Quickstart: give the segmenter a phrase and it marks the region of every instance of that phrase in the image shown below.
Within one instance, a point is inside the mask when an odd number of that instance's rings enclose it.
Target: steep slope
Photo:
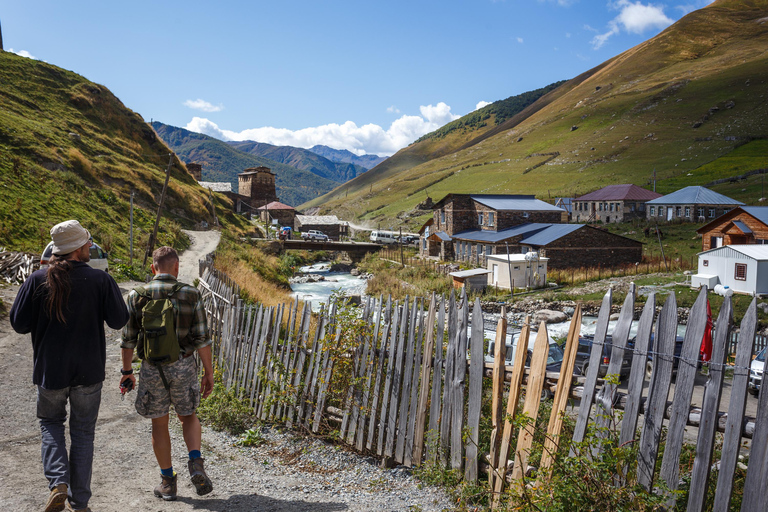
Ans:
[[[207,192],[198,186],[179,160],[171,156],[171,152],[139,115],[126,108],[109,90],[74,73],[49,64],[0,51],[0,248],[40,252],[49,239],[48,231],[53,224],[72,218],[80,220],[111,256],[128,261],[129,199],[133,191],[135,204],[134,221],[135,254],[139,254],[151,231],[170,159],[171,175],[158,242],[180,244],[179,226],[192,227],[202,221],[213,222]],[[221,198],[216,198],[216,206],[221,220],[242,224],[241,220],[228,213],[230,206]]]
[[[235,192],[238,188],[237,174],[250,167],[266,166],[276,174],[276,186],[277,194],[281,202],[294,206],[305,202],[338,186],[338,182],[321,177],[309,171],[303,170],[265,158],[240,151],[229,144],[209,136],[171,126],[155,121],[152,126],[161,138],[186,162],[195,162],[201,164],[203,181],[230,182]]]
[[[429,196],[436,200],[450,192],[503,193],[533,193],[544,199],[582,194],[608,184],[629,183],[648,187],[655,170],[657,191],[665,193],[685,185],[703,185],[756,169],[768,167],[768,57],[768,0],[743,1],[721,0],[688,15],[657,36],[580,75],[546,95],[518,115],[493,128],[469,138],[461,150],[430,158],[423,149],[417,156],[408,147],[383,164],[314,202],[347,218],[367,219],[386,226],[404,222],[413,228],[429,215],[416,207]],[[762,195],[759,178],[714,185],[715,189],[752,205]],[[408,162],[384,173],[378,169],[407,158]]]
[[[345,163],[349,163],[363,167],[369,170],[388,158],[376,155],[367,154],[359,156],[347,150],[338,150],[322,145],[316,145],[308,150],[326,158],[334,162]]]
[[[362,167],[348,163],[337,163],[306,149],[287,146],[276,146],[269,144],[252,141],[244,141],[240,142],[228,142],[231,146],[243,152],[289,165],[293,167],[311,172],[319,176],[339,183],[343,183],[367,171],[367,168]]]

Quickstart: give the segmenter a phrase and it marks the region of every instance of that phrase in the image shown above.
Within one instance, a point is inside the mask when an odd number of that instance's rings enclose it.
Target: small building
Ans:
[[[196,181],[200,182],[202,179],[202,165],[194,162],[190,162],[185,164],[188,171]]]
[[[729,211],[707,224],[698,229],[697,233],[702,236],[702,251],[728,245],[751,244],[768,244],[768,206],[741,206]]]
[[[689,186],[672,193],[646,202],[646,220],[651,221],[671,221],[675,220],[689,222],[703,222],[715,219],[738,206],[745,206],[742,202],[738,201],[701,186]]]
[[[589,222],[618,223],[637,218],[645,218],[645,206],[648,201],[662,197],[662,195],[632,184],[620,184],[607,186],[595,191],[573,199],[571,219],[576,222]]]
[[[532,252],[527,254],[504,254],[488,256],[486,265],[489,272],[487,276],[489,286],[511,290],[513,285],[516,288],[537,288],[545,286],[547,281],[547,271],[549,258],[538,256],[534,257]]]
[[[243,173],[238,174],[238,195],[242,205],[243,203],[252,210],[254,210],[271,202],[280,201],[276,195],[275,176],[268,167],[261,167],[249,168],[245,169]]]
[[[715,248],[698,254],[698,273],[691,278],[692,287],[698,287],[703,284],[713,287],[718,284],[725,286],[737,293],[756,294],[763,295],[768,293],[768,245],[753,245],[731,245]]]
[[[271,224],[273,220],[277,220],[277,224],[281,226],[288,226],[293,228],[295,222],[296,212],[295,208],[285,204],[275,201],[274,201],[258,208],[259,215],[262,222]]]
[[[472,269],[470,270],[454,272],[449,274],[453,279],[453,288],[465,288],[467,292],[478,291],[483,291],[488,283],[487,275],[491,272],[485,269]]]
[[[348,230],[349,226],[347,222],[341,221],[334,215],[295,215],[294,230],[298,232],[305,232],[311,230],[316,230],[326,234],[332,241],[339,241],[342,236],[348,236]]]

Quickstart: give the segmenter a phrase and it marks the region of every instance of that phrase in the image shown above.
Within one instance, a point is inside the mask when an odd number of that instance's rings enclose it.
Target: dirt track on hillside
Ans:
[[[107,374],[96,432],[91,507],[94,512],[145,511],[267,511],[406,510],[412,505],[424,510],[442,510],[448,502],[443,493],[435,490],[421,489],[403,472],[379,470],[372,459],[363,459],[319,442],[270,431],[267,444],[259,448],[235,448],[231,437],[204,428],[203,452],[215,490],[206,497],[197,497],[186,474],[187,456],[178,420],[172,418],[173,463],[179,475],[179,501],[164,502],[154,497],[152,491],[159,480],[159,471],[150,445],[150,422],[138,416],[133,407],[134,392],[121,402],[118,387],[120,365],[119,332],[107,329]],[[3,467],[0,473],[0,509],[21,512],[42,510],[49,491],[40,460],[40,433],[35,413],[36,389],[32,382],[32,351],[29,335],[19,335],[11,329],[8,318],[0,319],[0,449]],[[193,246],[182,255],[181,280],[191,283],[198,274],[198,260],[216,248],[220,234],[212,232],[189,232]],[[0,296],[6,304],[11,304],[19,286],[0,287]],[[137,283],[120,283],[124,296]],[[304,457],[315,458],[306,463],[306,470],[295,460]]]

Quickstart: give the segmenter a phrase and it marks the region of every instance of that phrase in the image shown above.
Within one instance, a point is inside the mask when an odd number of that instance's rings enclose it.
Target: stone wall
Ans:
[[[697,222],[701,221],[700,217],[704,217],[703,221],[707,222],[711,221],[733,209],[735,205],[701,205],[697,204],[677,205],[656,205],[646,205],[646,219],[650,221],[663,222],[668,222],[668,209],[672,208],[673,212],[671,221]],[[685,216],[687,207],[689,210],[689,216]],[[659,208],[662,208],[662,215],[659,215]]]
[[[588,226],[585,226],[553,242],[540,250],[540,256],[549,258],[549,268],[554,269],[588,267],[616,267],[628,264],[634,264],[642,260],[642,243]]]

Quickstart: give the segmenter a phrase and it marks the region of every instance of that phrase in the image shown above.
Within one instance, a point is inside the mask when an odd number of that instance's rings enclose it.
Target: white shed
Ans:
[[[768,245],[729,245],[716,248],[698,254],[698,274],[692,276],[692,286],[719,284],[731,288],[734,292],[752,294],[768,294]],[[717,283],[711,278],[717,275]]]
[[[489,274],[489,271],[485,269],[469,269],[471,270],[453,272],[449,274],[453,279],[453,284],[454,288],[466,288],[468,292],[471,291],[482,291],[485,287],[487,283],[486,274]]]
[[[488,285],[511,290],[510,279],[514,284],[514,288],[541,287],[546,285],[547,265],[549,258],[544,257],[538,258],[531,258],[535,253],[526,254],[499,254],[486,256],[486,268],[491,271],[488,275]]]

